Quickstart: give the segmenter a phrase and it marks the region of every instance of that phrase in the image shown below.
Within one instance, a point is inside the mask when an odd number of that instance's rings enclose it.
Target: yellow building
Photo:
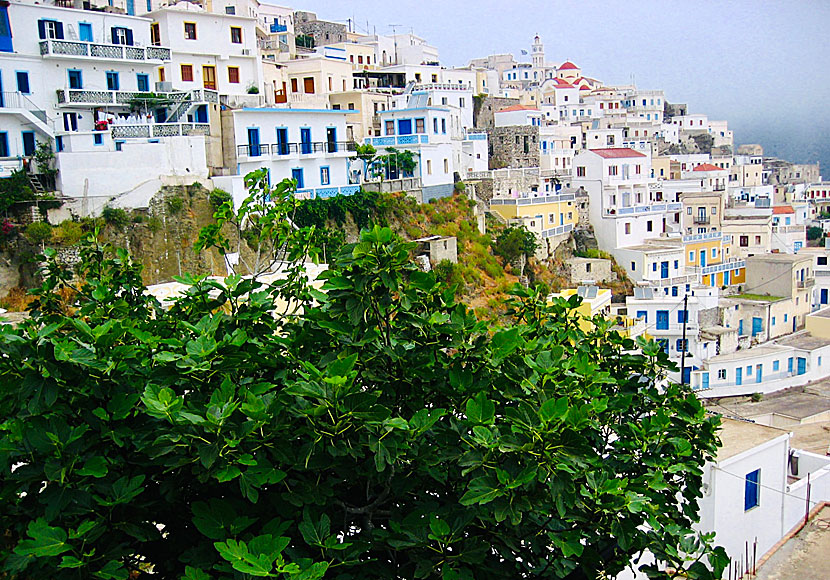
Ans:
[[[599,288],[596,286],[581,286],[574,289],[565,289],[558,293],[549,294],[549,301],[558,298],[569,299],[574,295],[579,295],[583,300],[576,310],[580,320],[579,322],[580,328],[587,331],[593,328],[592,320],[594,316],[599,315],[606,317],[610,317],[610,310],[612,293],[610,289]]]
[[[550,257],[558,246],[575,228],[579,220],[579,216],[574,191],[560,192],[538,195],[534,194],[521,197],[494,197],[490,202],[490,210],[500,216],[510,225],[521,225],[535,234],[540,246],[537,255],[542,258]]]

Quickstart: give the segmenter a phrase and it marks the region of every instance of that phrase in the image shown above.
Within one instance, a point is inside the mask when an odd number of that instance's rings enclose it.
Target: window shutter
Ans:
[[[114,44],[119,44],[117,32],[117,27],[112,27],[111,30],[111,43]]]
[[[43,20],[38,20],[38,28],[39,38],[42,39],[46,39],[45,21]]]
[[[61,22],[56,21],[55,24],[55,28],[56,38],[59,39],[64,39],[63,26]]]
[[[133,46],[133,31],[130,29],[126,29],[126,44],[130,46]]]

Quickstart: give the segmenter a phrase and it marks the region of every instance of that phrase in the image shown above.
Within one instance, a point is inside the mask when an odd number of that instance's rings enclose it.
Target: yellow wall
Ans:
[[[721,247],[721,240],[709,240],[686,244],[684,247],[685,251],[686,266],[700,267],[700,251],[706,250],[706,265],[716,264],[721,262],[723,258],[723,251]],[[713,259],[711,251],[714,247],[717,251],[717,255]],[[694,260],[690,262],[689,257],[689,252],[694,252]]]
[[[805,321],[806,322],[805,327],[808,332],[814,336],[827,339],[830,339],[830,318],[821,316],[816,316],[816,313],[806,316]]]

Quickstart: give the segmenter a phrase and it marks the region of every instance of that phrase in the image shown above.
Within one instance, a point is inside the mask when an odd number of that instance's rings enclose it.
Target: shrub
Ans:
[[[141,214],[133,214],[132,219],[133,223],[143,223],[145,217]]]
[[[152,233],[156,233],[161,229],[162,225],[161,221],[158,217],[152,216],[147,219],[147,224],[149,229]]]
[[[810,226],[812,227],[807,228],[807,240],[817,240],[823,237],[824,234],[822,228],[814,226]]]
[[[45,222],[33,222],[26,227],[24,235],[29,242],[33,244],[43,243],[50,240],[52,236],[52,226]]]
[[[166,200],[166,206],[169,213],[173,215],[180,213],[184,206],[184,202],[183,198],[179,196],[174,196],[176,197],[171,197]]]
[[[763,393],[759,392],[756,392],[751,395],[751,401],[754,402],[759,402],[763,400]]]
[[[230,193],[218,188],[211,190],[209,195],[209,199],[210,203],[214,208],[218,209],[221,205],[227,201],[232,201],[232,197]]]
[[[101,216],[106,224],[119,229],[122,229],[130,223],[129,217],[125,210],[118,208],[113,208],[107,205],[102,211]]]
[[[464,182],[463,181],[459,181],[454,184],[454,190],[457,192],[461,193],[465,192],[466,188],[466,186]]]
[[[56,242],[65,245],[72,245],[78,242],[83,235],[83,229],[80,223],[70,220],[64,220],[52,233],[52,239]]]

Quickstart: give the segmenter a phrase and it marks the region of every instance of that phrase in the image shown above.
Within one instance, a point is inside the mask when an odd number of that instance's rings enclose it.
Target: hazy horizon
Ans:
[[[292,8],[315,12],[320,19],[344,22],[351,18],[356,31],[391,35],[393,24],[398,32],[413,31],[438,48],[443,66],[466,66],[471,59],[497,53],[512,53],[517,60],[530,60],[520,50],[529,51],[533,36],[538,33],[544,42],[546,60],[555,64],[571,59],[581,67],[584,74],[612,85],[634,82],[642,89],[664,89],[667,101],[687,104],[690,112],[705,113],[712,119],[726,119],[735,136],[735,143],[762,143],[766,153],[797,162],[822,162],[822,173],[830,174],[830,141],[824,137],[830,129],[830,83],[825,64],[830,57],[830,42],[826,30],[830,24],[830,3],[815,1],[796,3],[738,1],[724,4],[707,0],[691,3],[649,0],[634,2],[585,2],[554,0],[517,2],[507,9],[502,2],[483,0],[475,3],[398,0],[394,5],[378,0],[333,3],[320,0],[301,0]]]

